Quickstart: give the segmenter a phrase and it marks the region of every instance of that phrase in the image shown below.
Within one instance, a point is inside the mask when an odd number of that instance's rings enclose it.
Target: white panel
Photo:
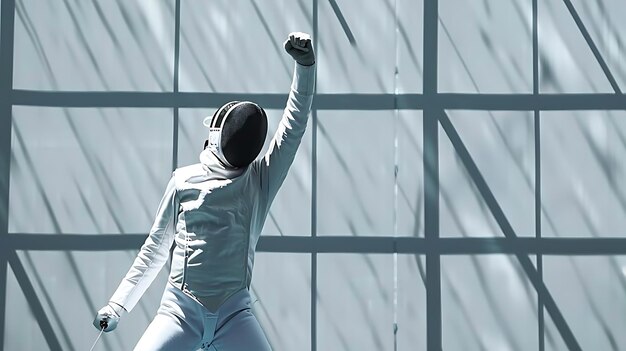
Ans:
[[[319,121],[317,139],[317,156],[318,233],[322,235],[365,235],[386,236],[393,235],[394,187],[394,136],[393,111],[319,111],[318,115]]]
[[[13,112],[9,231],[27,233],[147,233],[151,226],[160,200],[171,175],[172,145],[172,111],[168,109],[133,109],[103,108],[69,109],[37,107],[14,107]]]
[[[274,254],[260,253],[256,255],[253,282],[251,288],[253,300],[253,311],[260,323],[274,351],[289,350],[310,350],[311,340],[311,307],[311,281],[310,254]]]
[[[519,236],[535,236],[534,161],[534,131],[532,114],[528,112],[515,112],[463,111],[456,110],[447,112],[453,125],[515,232]],[[440,236],[504,236],[474,182],[458,155],[446,133],[440,128],[439,140],[440,206]]]
[[[544,280],[554,299],[580,346],[584,350],[621,350],[626,348],[626,336],[623,332],[626,328],[626,300],[624,296],[624,290],[626,286],[626,257],[622,256],[600,257],[568,257],[544,256]],[[548,313],[546,311],[546,350],[554,351],[566,349],[561,336]]]
[[[318,321],[317,325],[318,349],[323,350],[394,350],[393,324],[394,320],[394,292],[393,259],[391,255],[339,254],[318,255],[318,301],[317,305]],[[425,350],[426,342],[425,319],[425,293],[414,256],[406,255],[398,255],[398,307],[397,311],[398,331],[397,338],[398,350]]]
[[[398,255],[397,304],[397,322],[398,326],[397,339],[397,350],[406,350],[425,351],[427,335],[426,330],[427,319],[426,308],[425,269],[425,256],[411,255]],[[385,260],[393,257],[389,255]]]
[[[43,2],[35,0],[16,0],[15,35],[14,88],[45,90],[118,90],[171,91],[173,87],[174,37],[174,0],[88,1]]]
[[[394,2],[390,0],[382,0],[368,1],[366,7],[362,1],[334,0],[330,1],[319,1],[319,49],[318,92],[325,93],[394,93],[394,75],[396,60],[396,45],[395,41],[396,23]],[[332,3],[337,4],[340,16],[333,10]],[[344,24],[348,29],[344,29],[340,18],[344,19]]]
[[[472,92],[525,93],[532,92],[532,39],[531,30],[532,16],[530,0],[496,1],[470,0],[465,1],[451,0],[439,0],[438,60],[439,90],[447,92]]]
[[[396,127],[398,146],[398,171],[397,208],[398,236],[424,236],[424,196],[423,157],[423,120],[421,111],[400,110],[398,114]]]
[[[306,131],[295,159],[285,180],[273,203],[264,227],[263,234],[270,235],[310,235],[311,221],[311,162],[312,144],[310,122],[309,127]],[[202,124],[203,117],[212,116],[215,111],[211,109],[180,109],[179,145],[178,162],[180,166],[198,163],[198,156],[208,135],[208,130]],[[268,118],[268,136],[259,157],[265,154],[269,146],[270,141],[278,126],[283,110],[266,110]]]
[[[543,214],[542,228],[543,236],[624,236],[624,228],[626,224],[626,186],[623,181],[626,170],[626,114],[622,111],[586,111],[582,112],[564,111],[542,112],[541,126],[542,193]]]
[[[291,81],[294,60],[284,52],[283,43],[290,32],[296,31],[312,33],[312,16],[311,1],[292,1],[288,0],[268,1],[231,1],[227,0],[197,1],[181,1],[180,91],[241,92],[284,93]]]
[[[395,0],[396,8],[396,30],[395,37],[397,48],[397,62],[398,66],[397,87],[399,93],[422,93],[423,83],[423,0]],[[375,32],[372,36],[378,36]]]
[[[494,255],[484,256],[445,256],[441,258],[441,273],[443,350],[538,350],[537,323],[537,295],[515,256]]]
[[[613,92],[609,82],[570,13],[562,0],[538,1],[538,26],[540,65],[540,91],[547,93],[584,93]],[[588,29],[601,23],[583,20]],[[587,6],[574,5],[579,9],[587,7]],[[617,59],[613,58],[612,64]]]

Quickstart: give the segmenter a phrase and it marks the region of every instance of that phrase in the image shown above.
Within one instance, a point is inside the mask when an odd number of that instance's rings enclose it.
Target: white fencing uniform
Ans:
[[[253,270],[255,248],[271,204],[287,174],[305,130],[312,102],[315,77],[315,65],[305,66],[296,63],[290,94],[279,126],[264,157],[241,169],[225,168],[208,148],[200,154],[200,163],[177,169],[169,182],[150,233],[129,271],[110,300],[131,311],[167,260],[170,246],[176,241],[169,281],[158,313],[135,350],[194,350],[200,348],[222,351],[269,350],[269,345],[250,309],[248,290]]]

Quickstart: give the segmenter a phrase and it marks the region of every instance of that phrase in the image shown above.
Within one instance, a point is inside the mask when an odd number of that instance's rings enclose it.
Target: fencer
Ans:
[[[305,130],[313,98],[316,64],[311,38],[305,33],[291,33],[284,43],[284,49],[295,61],[291,88],[281,121],[265,156],[256,160],[264,144],[267,132],[267,118],[264,110],[254,102],[234,101],[226,104],[203,121],[208,130],[208,138],[199,157],[200,163],[176,169],[173,173],[159,206],[154,223],[133,264],[106,305],[98,311],[93,323],[98,330],[113,331],[123,314],[132,310],[167,260],[170,247],[174,246],[169,277],[158,312],[135,347],[136,351],[168,350],[257,351],[272,350],[256,318],[251,312],[250,287],[257,241],[273,200],[288,173]]]

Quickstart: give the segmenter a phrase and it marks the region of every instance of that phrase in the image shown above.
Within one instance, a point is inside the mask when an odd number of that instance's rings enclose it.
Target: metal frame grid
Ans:
[[[539,94],[537,14],[537,0],[532,0],[533,94],[467,94],[439,93],[437,88],[438,42],[438,0],[424,0],[424,65],[423,94],[316,94],[312,115],[313,131],[311,237],[261,237],[257,251],[311,254],[311,350],[316,351],[317,253],[387,253],[421,254],[426,256],[427,350],[442,350],[441,281],[440,255],[514,254],[538,294],[538,349],[544,351],[544,309],[550,315],[569,350],[581,350],[580,346],[543,281],[542,255],[611,255],[626,254],[626,238],[541,238],[540,110],[626,110],[626,100],[570,0],[563,0],[581,33],[614,90],[615,94]],[[425,198],[425,237],[317,237],[317,110],[375,110],[406,109],[423,111],[424,184]],[[287,95],[277,94],[247,94],[185,93],[178,90],[180,19],[181,0],[176,0],[175,21],[174,83],[173,92],[154,93],[134,92],[50,92],[13,89],[13,56],[15,0],[3,0],[1,10],[0,53],[0,185],[0,289],[5,297],[0,300],[0,349],[4,344],[7,268],[11,266],[51,350],[61,350],[60,344],[17,254],[17,250],[122,250],[137,249],[145,239],[145,234],[105,235],[44,235],[21,233],[8,233],[12,109],[14,105],[72,107],[173,107],[173,149],[172,169],[177,166],[178,108],[197,107],[219,107],[222,101],[240,98],[257,101],[268,108],[282,108]],[[535,164],[535,214],[536,232],[534,238],[519,238],[516,234],[445,111],[449,109],[480,110],[517,110],[534,112]],[[439,238],[439,151],[438,126],[443,129],[479,191],[505,237],[501,238]],[[319,0],[313,0],[313,36],[317,39]],[[335,0],[329,0],[340,20],[342,16]],[[530,255],[536,255],[536,267],[530,260]]]

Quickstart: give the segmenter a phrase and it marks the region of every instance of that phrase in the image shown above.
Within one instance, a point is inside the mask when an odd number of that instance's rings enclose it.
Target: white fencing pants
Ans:
[[[157,315],[148,327],[135,347],[134,351],[194,351],[198,350],[219,351],[272,351],[270,346],[257,320],[251,311],[251,299],[247,289],[238,292],[227,300],[214,314],[198,302],[168,282]]]

